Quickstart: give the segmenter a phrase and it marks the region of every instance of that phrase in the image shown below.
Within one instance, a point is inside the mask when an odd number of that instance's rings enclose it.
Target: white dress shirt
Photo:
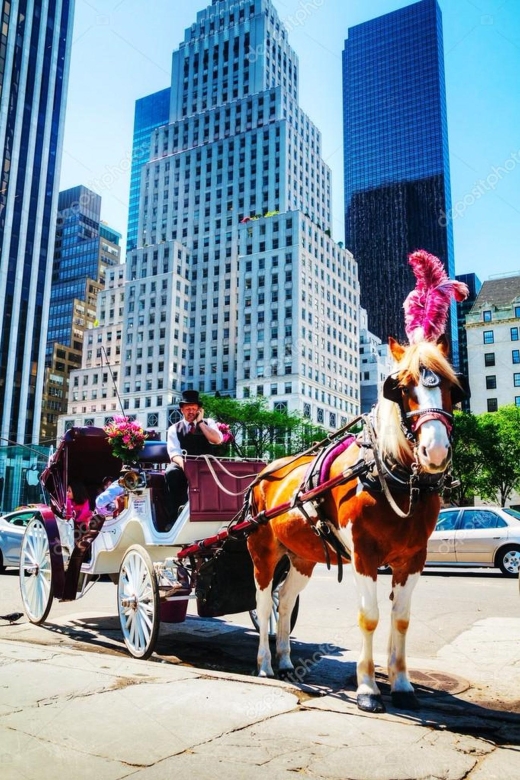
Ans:
[[[183,452],[181,448],[177,433],[176,423],[169,427],[167,434],[167,450],[170,458],[177,456],[182,456]],[[220,440],[217,444],[222,442],[222,434],[218,428],[216,422],[210,418],[204,418],[203,423],[209,428],[219,434]],[[181,422],[184,429],[184,433],[188,433],[190,428],[190,423],[183,419]]]

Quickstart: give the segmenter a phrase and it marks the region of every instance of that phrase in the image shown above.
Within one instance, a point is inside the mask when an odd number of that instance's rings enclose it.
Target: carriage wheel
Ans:
[[[285,556],[277,565],[273,579],[272,594],[272,600],[273,604],[269,620],[269,625],[268,632],[270,637],[276,636],[278,621],[279,595],[280,588],[284,581],[288,573],[290,565],[288,560]],[[292,632],[296,624],[299,610],[299,596],[298,596],[291,614],[290,631]],[[256,609],[249,611],[251,620],[256,631],[259,631],[259,625],[257,611]]]
[[[27,525],[22,541],[19,574],[21,595],[25,612],[30,622],[37,624],[42,623],[48,615],[53,601],[53,587],[49,539],[45,525],[40,518],[35,517]]]
[[[159,593],[157,579],[150,556],[146,550],[139,545],[133,545],[127,551],[120,566],[118,585],[118,610],[125,644],[134,658],[147,659],[155,649],[160,624],[159,611]]]

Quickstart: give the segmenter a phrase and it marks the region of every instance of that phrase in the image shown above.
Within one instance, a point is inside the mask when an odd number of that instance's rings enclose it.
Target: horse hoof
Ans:
[[[357,705],[360,710],[368,712],[377,713],[385,712],[386,710],[380,695],[372,694],[358,694],[357,699]]]
[[[419,701],[413,691],[396,691],[391,693],[392,705],[396,708],[406,710],[419,710],[421,706]]]

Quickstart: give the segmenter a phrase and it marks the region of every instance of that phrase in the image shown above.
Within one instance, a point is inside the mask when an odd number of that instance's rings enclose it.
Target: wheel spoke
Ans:
[[[132,654],[137,657],[147,658],[153,650],[157,636],[159,625],[159,599],[155,575],[152,563],[147,552],[138,546],[128,549],[121,565],[118,592],[120,621],[125,643]]]

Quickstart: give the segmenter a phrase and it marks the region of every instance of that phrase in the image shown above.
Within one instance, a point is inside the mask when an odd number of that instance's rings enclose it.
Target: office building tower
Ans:
[[[101,197],[83,186],[78,186],[59,193],[58,210],[46,349],[41,426],[41,441],[52,444],[56,438],[58,415],[66,412],[70,370],[81,366],[84,332],[93,326],[96,318],[96,305],[98,293],[104,288],[107,269],[120,264],[120,251],[119,242],[122,235],[100,221]]]
[[[369,413],[378,400],[382,392],[385,379],[391,373],[394,362],[388,344],[382,343],[380,339],[369,331],[367,323],[368,319],[366,311],[361,308],[359,313],[360,345],[360,412],[364,414]]]
[[[2,441],[37,442],[39,434],[47,322],[64,117],[69,66],[74,0],[38,0],[28,3],[23,0],[1,1],[2,21],[0,36],[0,308],[2,315],[0,323],[0,435]]]
[[[221,0],[200,11],[173,57],[169,124],[153,131],[149,158],[142,173],[137,246],[127,254],[127,293],[125,297],[125,344],[123,348],[123,399],[130,414],[141,414],[142,394],[135,391],[138,383],[148,388],[149,412],[158,414],[161,428],[172,418],[182,388],[231,395],[240,398],[264,396],[270,408],[300,412],[312,422],[333,428],[359,412],[358,325],[359,294],[355,259],[331,239],[331,175],[321,156],[321,133],[298,106],[298,61],[271,0]],[[151,295],[156,303],[154,323],[149,320]],[[156,286],[162,273],[167,274],[165,290]],[[165,363],[160,377],[156,367]]]
[[[127,251],[135,248],[137,244],[137,237],[141,176],[143,165],[150,159],[150,140],[152,131],[164,124],[168,124],[170,100],[170,87],[137,100],[135,105],[130,188],[127,237],[126,246]]]
[[[343,56],[344,160],[346,245],[358,262],[362,306],[367,310],[369,330],[386,342],[389,335],[406,341],[402,304],[416,282],[407,262],[407,255],[420,247],[441,258],[450,277],[454,279],[454,269],[448,148],[441,11],[436,0],[421,1],[349,29]],[[458,362],[455,305],[452,306],[448,331],[452,346],[454,364]]]
[[[92,426],[102,427],[113,419],[114,414],[124,414],[119,393],[121,353],[123,338],[125,272],[125,265],[117,265],[106,270],[104,289],[98,293],[96,305],[96,318],[93,325],[84,335],[81,368],[73,369],[70,374],[68,402],[65,414],[58,418],[58,438],[68,429],[74,426]]]
[[[330,238],[331,173],[321,158],[321,134],[297,105],[298,62],[272,4],[265,0],[238,3],[224,0],[201,11],[173,58],[170,122],[152,132],[150,152],[141,177],[137,246],[128,252],[125,272],[123,334],[117,383],[124,412],[146,426],[164,430],[177,414],[177,402],[183,388],[244,398],[265,397],[271,409],[301,412],[311,422],[334,428],[359,412],[358,324],[359,292],[355,259]],[[86,364],[85,346],[81,371],[73,373],[72,398],[62,425],[106,424],[114,413],[115,399],[98,397],[93,375],[103,370],[102,364]],[[87,333],[87,339],[104,339],[102,324]],[[107,313],[106,327],[121,328]],[[103,306],[96,315],[101,324]]]
[[[468,375],[471,391],[470,407],[473,414],[496,411],[501,407],[509,405],[520,407],[520,275],[505,275],[484,282],[466,319],[468,363]]]

